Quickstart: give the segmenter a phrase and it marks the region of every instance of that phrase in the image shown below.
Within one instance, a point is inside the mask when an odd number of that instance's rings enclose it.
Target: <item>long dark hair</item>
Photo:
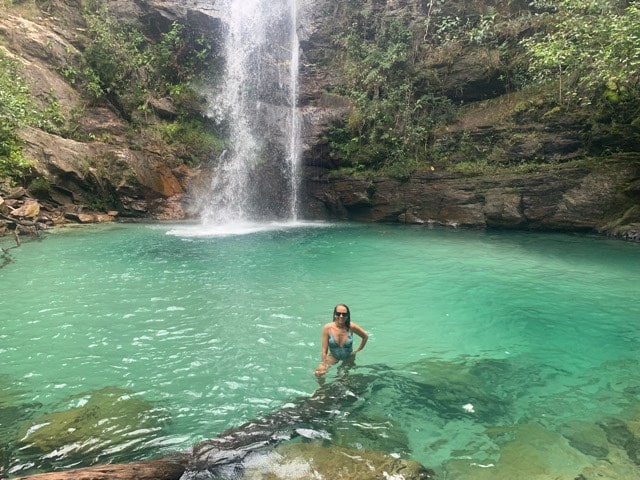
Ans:
[[[344,322],[348,332],[350,329],[350,311],[349,307],[345,304],[337,304],[334,308],[333,316],[335,318],[337,311],[337,307],[340,306],[344,307],[347,311],[346,321]]]

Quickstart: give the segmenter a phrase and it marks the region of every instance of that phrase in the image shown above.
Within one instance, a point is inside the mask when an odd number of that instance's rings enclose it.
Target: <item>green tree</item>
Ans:
[[[561,0],[555,7],[554,11],[543,13],[539,15],[546,27],[539,33],[522,41],[531,58],[529,72],[536,82],[556,82],[559,103],[569,103],[586,104],[603,91],[613,92],[618,95],[637,95],[640,78],[640,9],[637,2],[598,0]]]
[[[415,49],[421,39],[416,39],[409,13],[389,15],[377,10],[365,1],[336,3],[335,8],[342,11],[336,17],[340,19],[332,32],[337,51],[341,52],[335,64],[343,73],[344,83],[338,88],[337,93],[349,97],[355,109],[345,123],[336,125],[329,131],[329,141],[334,153],[355,168],[382,169],[393,175],[404,177],[426,159],[431,133],[436,124],[452,117],[454,109],[449,100],[429,93],[420,84],[424,78],[416,59]]]
[[[155,42],[146,37],[138,25],[132,22],[127,23],[113,17],[106,6],[102,5],[96,11],[86,13],[89,41],[83,54],[100,87],[100,91],[121,108],[124,115],[138,108],[143,108],[150,96],[162,97],[169,94],[179,100],[191,98],[196,94],[191,84],[201,76],[208,73],[214,55],[211,46],[201,37],[191,39],[192,32],[177,22]]]

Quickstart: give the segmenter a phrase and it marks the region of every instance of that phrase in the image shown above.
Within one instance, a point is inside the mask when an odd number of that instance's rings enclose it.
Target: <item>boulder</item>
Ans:
[[[63,216],[68,220],[71,220],[78,223],[86,224],[101,223],[110,222],[114,221],[115,215],[92,212],[84,212],[80,213],[68,212]]]
[[[274,451],[267,455],[261,455],[247,460],[246,467],[242,479],[248,479],[268,478],[272,480],[305,480],[313,478],[325,478],[335,480],[349,480],[353,479],[364,480],[394,479],[411,480],[424,480],[435,479],[435,473],[415,461],[402,459],[383,452],[350,449],[336,446],[326,447],[319,444],[301,443],[293,443],[278,446]]]
[[[40,211],[40,205],[36,200],[30,199],[25,202],[22,206],[12,211],[11,214],[12,216],[20,218],[29,218],[33,219],[39,215]]]

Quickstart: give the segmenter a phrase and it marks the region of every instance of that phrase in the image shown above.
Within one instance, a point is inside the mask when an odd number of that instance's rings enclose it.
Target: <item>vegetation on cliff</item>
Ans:
[[[67,50],[64,65],[58,67],[58,73],[84,97],[85,105],[108,105],[116,109],[138,135],[154,138],[157,143],[165,143],[181,161],[191,164],[199,162],[221,148],[221,141],[200,110],[202,99],[197,86],[214,75],[217,67],[216,53],[208,41],[182,23],[174,22],[169,30],[154,36],[144,30],[139,18],[117,18],[102,1],[69,2],[68,7],[76,9],[79,16],[75,21],[83,26],[75,26],[78,51]],[[46,99],[34,98],[21,72],[21,63],[0,49],[0,177],[8,177],[19,184],[30,178],[29,159],[23,155],[20,129],[26,126],[34,126],[63,137],[83,142],[96,141],[96,136],[82,131],[78,123],[83,114],[82,107],[65,116],[53,91]],[[65,14],[64,3],[20,1],[4,1],[0,8],[26,16]],[[159,99],[169,100],[161,121],[148,121],[147,117],[157,114]]]
[[[302,43],[300,108],[341,105],[314,117],[303,165],[323,168],[332,173],[379,175],[406,181],[422,173],[503,174],[526,175],[568,166],[617,169],[616,164],[637,164],[640,141],[640,41],[640,15],[637,2],[593,0],[497,0],[487,1],[425,0],[383,1],[373,0],[321,0],[308,8],[313,20],[300,18]],[[218,157],[225,147],[225,127],[208,118],[202,84],[214,89],[216,73],[222,69],[219,42],[223,32],[220,19],[177,2],[100,2],[93,0],[0,0],[6,18],[0,17],[0,174],[39,198],[55,196],[56,208],[75,206],[132,217],[175,218],[185,213],[176,199],[166,215],[153,209],[184,193],[192,171],[187,168]],[[626,207],[637,204],[636,188],[616,187]],[[34,36],[23,41],[22,30]],[[19,202],[7,206],[13,211],[21,206]]]
[[[0,177],[9,177],[20,176],[23,169],[27,168],[29,164],[22,154],[22,140],[17,131],[23,126],[36,121],[37,110],[30,97],[30,92],[26,83],[20,74],[19,63],[0,52]]]
[[[634,2],[593,0],[588,2],[573,0],[520,2],[516,1],[474,2],[409,2],[395,9],[381,3],[364,0],[345,2],[331,0],[326,3],[327,14],[337,20],[325,26],[337,56],[327,55],[324,59],[326,67],[340,73],[342,81],[334,86],[334,91],[349,98],[354,106],[346,121],[334,124],[328,135],[332,155],[342,166],[358,171],[378,171],[405,178],[418,168],[458,169],[468,165],[520,166],[524,163],[549,164],[602,154],[606,147],[613,153],[632,150],[637,144],[640,119],[639,97],[640,33],[639,8]],[[486,117],[485,125],[509,127],[519,123],[560,123],[576,125],[585,148],[567,155],[546,155],[536,152],[524,157],[510,154],[521,131],[512,130],[510,142],[487,135],[487,142],[473,134],[463,121],[473,115]],[[612,145],[590,151],[589,141],[602,135],[616,137]],[[458,79],[460,68],[467,68],[468,81]],[[504,104],[516,98],[508,108]]]
[[[464,131],[456,139],[460,155],[437,141],[438,129],[461,118],[470,104],[529,89],[518,109],[521,119],[532,113],[527,101],[533,102],[538,115],[557,107],[588,119],[591,124],[612,123],[637,126],[639,122],[640,10],[634,2],[594,0],[464,2],[408,2],[396,8],[380,2],[327,0],[321,8],[336,21],[323,25],[333,44],[325,54],[323,67],[338,73],[341,80],[332,85],[332,92],[348,97],[354,106],[349,117],[331,126],[328,135],[332,155],[354,171],[379,170],[402,177],[422,167],[455,168],[472,151],[478,162],[486,161]],[[77,38],[80,53],[71,55],[60,73],[71,84],[82,90],[88,102],[113,104],[132,127],[171,146],[182,162],[196,164],[223,149],[221,134],[200,112],[198,87],[205,79],[214,77],[220,61],[213,45],[185,25],[175,21],[169,30],[153,35],[135,18],[116,18],[104,3],[88,0],[77,2],[86,31]],[[33,125],[69,138],[88,140],[77,127],[78,111],[70,119],[62,114],[54,94],[35,105],[21,76],[17,62],[0,51],[2,98],[0,105],[0,175],[20,179],[30,163],[21,153],[20,127]],[[446,82],[456,62],[466,67],[465,51],[478,58],[486,70],[477,85],[456,86]],[[2,8],[52,13],[61,8],[57,2],[4,1]],[[170,98],[173,109],[164,121],[150,126],[141,121],[161,98]]]

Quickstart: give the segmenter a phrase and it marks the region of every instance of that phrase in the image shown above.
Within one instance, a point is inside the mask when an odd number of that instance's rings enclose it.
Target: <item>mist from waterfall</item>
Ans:
[[[228,142],[220,158],[212,160],[215,166],[209,192],[200,201],[200,216],[204,225],[225,225],[230,224],[297,220],[298,184],[298,166],[300,147],[300,124],[296,107],[298,92],[298,61],[299,45],[296,30],[296,0],[224,0],[216,3],[216,9],[221,12],[225,26],[224,43],[225,68],[223,79],[209,100],[211,116],[228,135]]]

